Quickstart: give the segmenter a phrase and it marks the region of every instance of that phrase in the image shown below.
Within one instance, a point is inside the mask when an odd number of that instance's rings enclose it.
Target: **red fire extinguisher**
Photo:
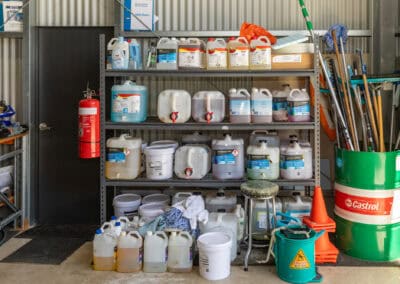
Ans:
[[[88,89],[84,92],[85,99],[80,100],[79,105],[79,157],[85,159],[94,158],[98,158],[100,155],[100,101],[91,97],[95,95],[95,91],[90,91],[92,90]]]

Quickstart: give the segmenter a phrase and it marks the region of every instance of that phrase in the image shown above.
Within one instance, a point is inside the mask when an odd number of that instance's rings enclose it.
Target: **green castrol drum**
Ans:
[[[340,149],[336,149],[335,171],[336,175],[335,192],[335,200],[336,244],[344,253],[357,258],[373,261],[390,261],[400,259],[400,151],[380,153],[374,152],[356,152]]]

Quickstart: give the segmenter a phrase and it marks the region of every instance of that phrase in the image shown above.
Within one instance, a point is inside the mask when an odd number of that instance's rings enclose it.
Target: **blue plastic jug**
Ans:
[[[121,85],[115,85],[112,87],[111,106],[111,122],[126,122],[137,123],[145,121],[147,117],[148,93],[146,86],[137,85],[133,82],[128,80]]]

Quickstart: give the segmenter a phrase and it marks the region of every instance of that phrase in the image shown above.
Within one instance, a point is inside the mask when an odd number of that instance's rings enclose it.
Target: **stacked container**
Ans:
[[[167,268],[167,254],[168,238],[164,231],[158,231],[154,233],[148,231],[145,238],[144,245],[143,270],[145,272],[153,272],[157,273],[166,272]]]
[[[279,147],[275,146],[269,146],[266,142],[262,142],[257,145],[249,145],[247,149],[247,177],[250,179],[264,179],[271,180],[279,178]]]
[[[267,36],[260,36],[258,37],[253,37],[253,38],[250,42],[250,69],[257,70],[261,69],[265,70],[267,69],[271,69],[272,65],[271,64],[271,44]]]
[[[183,90],[165,90],[160,93],[158,97],[157,110],[158,116],[161,121],[167,123],[183,123],[189,120],[191,115],[191,96],[187,91]]]
[[[310,121],[310,99],[306,89],[298,90],[300,89],[293,89],[290,93],[287,99],[288,105],[288,117],[289,121],[294,122],[301,122]]]
[[[232,70],[243,70],[249,69],[249,52],[250,50],[248,42],[246,38],[244,37],[240,37],[236,39],[233,37],[229,38],[229,39],[227,47],[228,47],[228,68]]]
[[[205,42],[197,38],[188,38],[179,42],[178,49],[179,54],[178,67],[181,69],[192,69],[205,68],[206,60],[205,56],[206,50]]]
[[[116,271],[120,272],[131,273],[140,271],[142,267],[142,255],[143,239],[137,231],[132,231],[127,233],[126,232],[122,232],[119,238],[117,249]]]
[[[230,193],[226,194],[223,190],[219,190],[217,193],[213,193],[207,194],[205,202],[205,208],[210,212],[233,212],[233,211],[236,207],[237,202],[237,198],[236,194]]]
[[[157,46],[157,69],[164,70],[176,70],[178,67],[177,63],[178,59],[178,40],[174,38],[168,39],[170,38],[162,38],[158,41]]]
[[[251,95],[251,122],[256,123],[272,123],[272,98],[273,96],[271,92],[267,89],[262,88],[262,89],[253,88]]]
[[[286,84],[287,85],[283,85],[283,90],[273,92],[273,111],[272,116],[273,114],[273,120],[279,122],[283,122],[288,121],[287,100],[287,98],[290,92],[290,86]]]
[[[205,145],[191,145],[189,144],[178,148],[175,154],[175,162],[174,169],[175,173],[179,178],[186,179],[200,179],[204,177],[210,170],[211,166],[211,152],[209,148]]]
[[[217,179],[239,179],[243,178],[244,174],[244,144],[243,139],[232,139],[230,135],[226,135],[224,139],[220,140],[216,139],[212,141],[212,149],[214,153],[212,169],[213,176]]]
[[[229,90],[229,97],[230,115],[229,120],[230,118],[230,123],[251,123],[251,97],[249,93],[246,89],[235,89],[233,88]]]
[[[180,232],[172,232],[169,238],[168,247],[168,256],[167,267],[169,272],[177,273],[182,272],[191,272],[193,264],[193,257],[191,247],[192,249],[193,240],[190,234],[185,231]]]
[[[209,123],[216,122],[222,122],[225,116],[225,97],[223,93],[216,91],[202,91],[195,94],[192,99],[192,116],[195,121],[200,122],[205,122]]]
[[[224,39],[220,38],[215,39],[213,38],[209,38],[207,44],[207,69],[212,70],[222,70],[227,69],[227,45]]]

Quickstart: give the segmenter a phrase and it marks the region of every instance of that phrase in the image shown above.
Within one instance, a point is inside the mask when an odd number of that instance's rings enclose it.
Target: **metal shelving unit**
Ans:
[[[23,32],[0,32],[0,38],[15,38],[22,39],[23,37]]]
[[[244,78],[298,77],[309,78],[313,84],[315,92],[315,100],[314,105],[319,105],[319,82],[318,57],[314,56],[314,69],[290,70],[241,71],[228,70],[224,71],[186,70],[105,70],[105,48],[106,44],[104,35],[100,35],[100,84],[101,116],[101,147],[100,170],[100,214],[101,222],[106,221],[107,187],[114,190],[118,187],[180,187],[203,188],[238,187],[246,180],[217,180],[208,175],[200,180],[187,180],[175,178],[161,181],[149,180],[144,177],[140,177],[134,180],[107,180],[105,176],[106,136],[107,131],[124,130],[166,130],[170,131],[201,130],[241,131],[264,130],[307,130],[314,133],[314,178],[307,180],[285,180],[281,179],[274,181],[281,186],[289,187],[304,186],[309,194],[311,186],[320,185],[320,134],[319,107],[314,107],[314,121],[302,123],[280,123],[276,122],[269,124],[231,124],[227,122],[209,124],[190,121],[183,124],[164,124],[154,117],[149,117],[145,123],[115,123],[106,120],[106,99],[107,93],[106,78],[155,77],[173,77],[180,78],[184,77],[213,78]],[[181,37],[181,32],[172,32],[163,32],[163,36],[174,37]],[[149,38],[149,33],[134,33],[136,38]],[[123,33],[116,27],[116,35],[129,36]],[[197,32],[193,35],[189,30],[184,32],[198,37]],[[315,44],[316,50],[319,45]]]

